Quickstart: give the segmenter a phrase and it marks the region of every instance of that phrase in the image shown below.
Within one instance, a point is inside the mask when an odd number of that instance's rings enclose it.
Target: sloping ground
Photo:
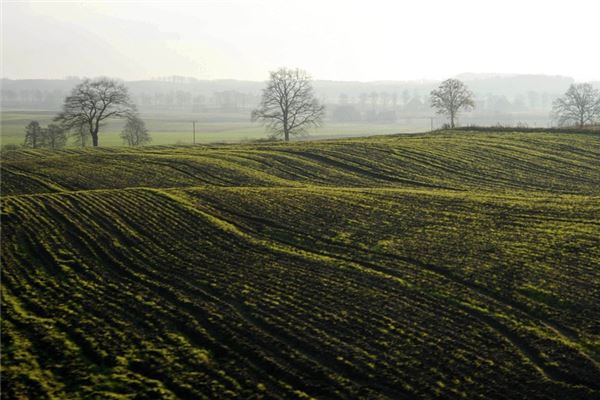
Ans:
[[[300,186],[313,185],[343,187],[416,187],[464,190],[506,191],[521,190],[581,194],[598,194],[600,185],[599,167],[600,135],[571,134],[513,133],[486,134],[476,133],[452,133],[333,141],[308,143],[211,147],[154,147],[138,150],[121,149],[71,150],[56,153],[34,150],[7,155],[1,165],[3,176],[17,175],[19,179],[3,179],[1,192],[6,195],[72,190],[138,187],[168,188],[206,185],[229,186]]]
[[[596,399],[600,394],[600,252],[599,141],[591,136],[476,134],[455,136],[435,135],[287,145],[74,152],[66,157],[40,155],[3,162],[3,188],[13,189],[2,201],[2,398],[17,398],[453,398]],[[391,154],[419,154],[409,159]],[[154,172],[142,177],[144,166]],[[92,175],[94,157],[98,176]]]

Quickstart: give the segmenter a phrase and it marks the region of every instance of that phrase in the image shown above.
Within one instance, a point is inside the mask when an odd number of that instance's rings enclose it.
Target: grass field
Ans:
[[[213,114],[207,113],[197,114],[177,112],[163,112],[165,113],[140,114],[149,129],[153,145],[191,144],[193,140],[193,128],[192,121],[197,119],[196,128],[196,143],[233,142],[266,138],[268,134],[263,127],[258,124],[250,122],[249,114]],[[308,135],[315,138],[322,137],[380,134],[388,134],[406,132],[417,132],[426,130],[429,126],[427,121],[415,120],[409,124],[405,122],[399,123],[337,123],[327,122],[323,127],[311,130]],[[26,125],[32,120],[37,120],[43,126],[52,123],[52,119],[56,116],[56,112],[46,111],[1,111],[0,116],[0,144],[23,144]],[[100,145],[107,146],[120,146],[124,144],[119,136],[124,124],[123,120],[113,120],[106,123],[100,134]],[[73,141],[69,140],[69,146],[74,146]]]
[[[600,138],[594,133],[451,132],[309,142],[233,145],[152,146],[139,149],[117,148],[18,151],[5,154],[2,163],[2,398],[85,398],[112,399],[203,398],[342,398],[597,399],[600,395]]]

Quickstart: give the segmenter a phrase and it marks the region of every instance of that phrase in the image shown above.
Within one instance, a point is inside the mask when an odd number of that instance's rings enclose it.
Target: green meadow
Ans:
[[[205,113],[199,114],[174,112],[140,114],[145,122],[152,138],[152,144],[158,145],[181,144],[193,144],[193,126],[192,121],[196,120],[196,143],[235,142],[265,138],[269,135],[265,128],[257,124],[250,122],[250,114],[241,114]],[[314,129],[308,132],[309,137],[316,138],[378,134],[388,134],[406,132],[416,132],[426,130],[428,125],[416,120],[412,123],[379,123],[375,124],[361,123],[326,123],[323,127]],[[42,125],[52,124],[52,119],[56,116],[56,112],[46,111],[1,111],[0,116],[0,141],[1,145],[12,144],[23,144],[26,125],[32,120],[37,120]],[[100,145],[105,146],[122,146],[123,142],[119,135],[124,125],[123,120],[109,120],[100,133]],[[68,146],[74,146],[71,139]]]

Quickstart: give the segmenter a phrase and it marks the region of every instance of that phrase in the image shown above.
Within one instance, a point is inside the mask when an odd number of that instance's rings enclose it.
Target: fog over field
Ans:
[[[50,122],[71,90],[84,79],[105,76],[123,81],[158,145],[192,142],[192,121],[198,121],[198,142],[233,141],[265,137],[264,127],[250,121],[250,112],[257,107],[268,73],[282,66],[306,70],[314,81],[315,96],[325,107],[323,126],[306,131],[312,137],[428,131],[442,127],[447,120],[432,110],[429,95],[444,78],[462,79],[474,95],[474,111],[460,115],[459,125],[511,125],[545,127],[557,125],[550,115],[552,104],[572,83],[589,82],[600,88],[600,55],[582,38],[593,37],[599,8],[594,2],[574,1],[567,7],[559,1],[500,2],[454,1],[386,2],[332,1],[281,2],[268,0],[261,1],[87,2],[2,2],[2,69],[0,87],[2,106],[2,143],[21,143],[24,126],[31,120]],[[125,121],[109,119],[104,144],[120,145],[119,133]]]
[[[3,77],[16,79],[63,78],[68,75],[85,76],[107,75],[128,80],[145,80],[162,76],[180,75],[203,79],[230,79],[262,81],[267,78],[267,72],[281,66],[299,67],[308,71],[318,80],[371,81],[394,80],[441,80],[464,72],[541,74],[571,76],[577,81],[600,80],[600,54],[584,39],[596,36],[600,7],[596,2],[583,0],[565,1],[432,1],[298,1],[254,0],[250,1],[90,2],[3,2]]]

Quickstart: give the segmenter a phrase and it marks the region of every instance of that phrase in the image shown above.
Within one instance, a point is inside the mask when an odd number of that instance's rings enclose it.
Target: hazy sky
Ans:
[[[442,79],[463,72],[536,73],[573,76],[577,81],[600,80],[600,53],[599,38],[600,0],[477,0],[313,1],[268,0],[230,1],[134,1],[72,2],[43,1],[31,2],[2,0],[2,78],[62,78],[66,76],[109,76],[132,80],[171,75],[182,75],[205,79],[231,78],[236,79],[265,80],[269,70],[282,66],[299,67],[307,70],[317,79],[372,81],[376,80]]]

